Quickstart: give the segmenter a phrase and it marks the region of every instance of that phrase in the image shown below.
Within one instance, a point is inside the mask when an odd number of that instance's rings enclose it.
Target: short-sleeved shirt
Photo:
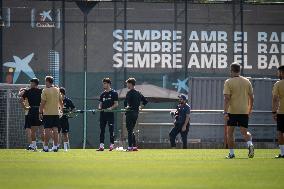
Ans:
[[[186,117],[189,113],[190,115],[190,107],[187,103],[185,104],[179,104],[177,107],[175,119],[175,123],[180,124],[184,124],[186,119]]]
[[[44,88],[42,92],[41,99],[45,101],[46,101],[43,111],[43,114],[46,115],[59,115],[59,102],[62,101],[62,97],[60,93],[58,88],[54,87],[50,87],[48,88]]]
[[[249,114],[249,96],[254,94],[253,93],[253,89],[251,83],[247,78],[240,76],[238,77],[234,77],[229,79],[225,81],[223,94],[226,95],[231,95],[229,106],[228,113],[233,114]]]
[[[142,101],[143,106],[144,104],[145,106],[148,102],[146,98],[138,91],[134,89],[131,89],[131,90],[127,92],[125,101],[124,102],[124,106],[126,107],[128,106],[130,110],[137,111],[139,111],[139,107]]]
[[[65,96],[63,100],[63,113],[67,113],[71,110],[75,109],[75,107],[71,99]],[[63,115],[62,117],[63,119],[67,119],[67,116]]]
[[[102,105],[102,107],[100,108],[105,109],[109,108],[113,106],[115,101],[118,101],[118,94],[115,90],[111,89],[110,91],[104,91],[100,96],[100,101]]]
[[[35,107],[39,108],[41,100],[42,89],[36,88],[31,88],[27,90],[26,89],[23,95],[21,96],[25,99],[27,99],[30,107]]]
[[[279,80],[281,81],[277,81],[274,85],[273,88],[272,93],[274,96],[278,96],[280,105],[279,105],[277,113],[280,114],[284,114],[284,80]]]

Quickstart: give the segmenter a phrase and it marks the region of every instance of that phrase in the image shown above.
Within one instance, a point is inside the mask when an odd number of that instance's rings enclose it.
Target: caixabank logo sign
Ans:
[[[2,8],[2,10],[0,10],[0,27],[2,27],[9,28],[11,25],[10,17],[11,13],[10,8]]]
[[[38,10],[35,8],[34,7],[31,11],[31,27],[34,28],[58,28],[58,30],[61,26],[60,22],[61,18],[61,13],[60,9]]]
[[[26,74],[29,78],[33,78],[36,77],[34,72],[30,65],[29,64],[34,56],[34,53],[32,53],[23,58],[21,58],[15,55],[13,57],[13,61],[5,62],[3,65],[3,66],[8,68],[8,72],[6,80],[7,83],[16,83],[18,79],[20,74],[22,73]]]

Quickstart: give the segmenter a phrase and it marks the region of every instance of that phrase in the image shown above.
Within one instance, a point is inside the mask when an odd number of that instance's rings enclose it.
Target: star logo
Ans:
[[[187,78],[183,80],[177,79],[177,83],[172,83],[172,85],[174,85],[178,92],[181,92],[182,89],[186,91],[187,92],[189,92],[189,88],[187,84],[188,78]]]
[[[29,65],[29,64],[32,59],[34,55],[34,53],[31,53],[31,54],[22,59],[21,59],[17,56],[13,56],[14,62],[7,62],[3,64],[3,66],[11,68],[15,68],[14,69],[13,83],[17,83],[16,82],[21,72],[25,73],[25,74],[31,78],[32,78],[36,77],[33,70],[32,69]]]
[[[50,15],[51,11],[51,10],[47,11],[43,11],[41,14],[40,12],[40,15],[42,19],[42,21],[46,21],[47,18],[49,21],[52,21],[52,19]]]

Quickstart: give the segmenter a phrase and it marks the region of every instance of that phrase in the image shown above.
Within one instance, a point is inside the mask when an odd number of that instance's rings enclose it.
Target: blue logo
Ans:
[[[187,78],[183,80],[177,79],[177,83],[172,83],[172,85],[174,85],[178,92],[181,92],[182,89],[186,91],[187,92],[189,92],[189,88],[187,84],[188,78]]]
[[[41,14],[40,12],[40,15],[42,19],[42,21],[46,21],[46,19],[49,19],[49,21],[52,21],[52,19],[50,15],[51,11],[51,10],[47,11],[43,11]]]
[[[22,59],[17,56],[13,56],[14,62],[7,62],[2,65],[6,67],[13,68],[14,70],[13,79],[13,83],[17,83],[16,82],[21,72],[25,73],[25,74],[31,78],[32,78],[36,77],[33,70],[32,69],[29,64],[31,61],[34,55],[34,53],[29,54],[29,55]]]

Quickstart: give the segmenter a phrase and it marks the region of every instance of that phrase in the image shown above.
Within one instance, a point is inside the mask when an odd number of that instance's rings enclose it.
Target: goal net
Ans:
[[[18,93],[21,88],[25,88],[29,86],[28,84],[6,84],[0,83],[0,148],[22,148],[27,146],[27,139],[26,134],[24,129],[25,117],[25,113],[20,103],[20,98],[18,97]]]

